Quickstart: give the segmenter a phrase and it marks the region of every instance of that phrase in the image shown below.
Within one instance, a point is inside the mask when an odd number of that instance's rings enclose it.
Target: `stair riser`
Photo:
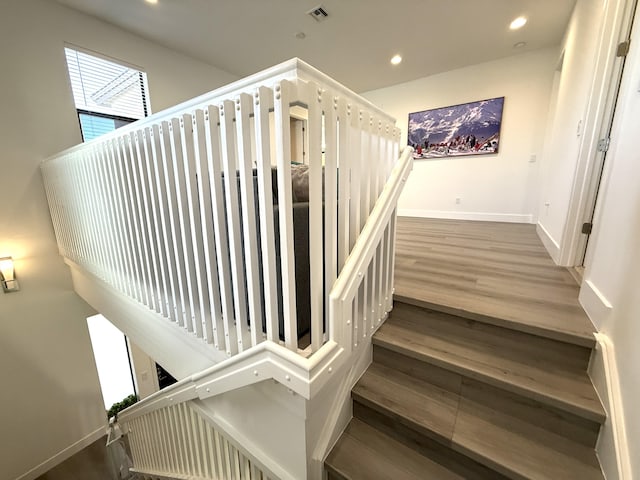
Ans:
[[[548,404],[540,402],[538,398],[531,398],[526,391],[524,394],[503,389],[474,376],[471,372],[459,372],[440,367],[385,348],[374,344],[374,362],[397,370],[413,378],[425,381],[458,394],[460,393],[461,382],[471,386],[483,402],[490,404],[495,403],[495,399],[500,399],[501,408],[516,418],[530,421],[534,419],[535,423],[561,436],[589,447],[595,447],[600,427],[599,423],[586,419]]]
[[[426,429],[412,422],[406,418],[397,414],[392,410],[386,408],[374,402],[370,402],[366,397],[358,395],[356,392],[352,392],[352,398],[355,410],[356,403],[372,411],[376,411],[381,415],[387,418],[389,422],[400,425],[405,424],[406,428],[413,431],[418,435],[426,439],[429,439],[446,445],[450,442],[450,438],[432,430]]]
[[[385,433],[421,454],[440,462],[452,471],[456,468],[470,468],[474,474],[467,473],[464,478],[527,480],[534,477],[528,477],[526,466],[523,470],[513,468],[494,459],[493,451],[486,456],[472,448],[467,448],[464,443],[460,443],[455,439],[446,439],[438,435],[432,435],[421,427],[407,423],[405,418],[402,423],[397,419],[392,411],[382,408],[378,405],[372,406],[355,394],[353,400],[354,417]],[[545,476],[541,477],[536,476],[537,479],[560,478],[555,476],[549,477]]]
[[[542,338],[489,325],[400,303],[397,303],[389,321],[372,339],[375,344],[458,373],[485,381],[494,385],[535,399],[555,407],[597,422],[604,422],[604,411],[593,399],[592,386],[586,375],[591,352],[589,349]],[[564,378],[575,378],[576,384],[568,383],[562,387],[569,395],[558,395],[554,389],[539,389],[539,382],[565,382]],[[585,379],[591,388],[586,387]]]
[[[479,480],[500,480],[507,478],[477,462],[457,452],[450,448],[450,442],[441,438],[437,441],[433,440],[398,422],[386,415],[354,399],[353,410],[354,417],[358,418],[407,446],[466,478],[471,478]]]
[[[410,358],[422,364],[435,366],[467,378],[471,378],[488,384],[500,389],[537,401],[549,407],[554,408],[598,424],[603,423],[605,419],[602,413],[592,411],[575,404],[570,403],[561,398],[546,395],[536,389],[524,387],[516,383],[511,382],[508,375],[490,375],[455,364],[448,362],[437,357],[424,355],[408,350],[401,349],[374,338],[374,349],[381,349],[401,355],[405,358]]]
[[[540,336],[535,333],[514,329],[507,325],[493,323],[474,318],[472,314],[466,315],[446,312],[441,308],[426,308],[403,302],[395,301],[393,310],[389,316],[393,319],[399,317],[403,321],[426,325],[433,329],[444,328],[450,333],[461,327],[474,333],[477,339],[485,344],[486,348],[496,349],[506,356],[520,357],[524,355],[533,361],[555,365],[564,365],[581,370],[587,370],[589,363],[593,346],[583,346],[561,340]]]

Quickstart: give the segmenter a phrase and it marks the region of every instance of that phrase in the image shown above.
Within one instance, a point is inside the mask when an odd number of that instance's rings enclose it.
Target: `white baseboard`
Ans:
[[[593,283],[589,280],[585,280],[582,284],[579,296],[579,301],[590,319],[598,329],[603,324],[610,314],[612,310],[612,305]]]
[[[106,430],[107,426],[105,422],[105,425],[79,440],[30,470],[15,479],[16,480],[33,480],[42,475],[51,469],[68,459],[102,437],[106,435]]]
[[[606,479],[613,480],[631,480],[631,466],[625,429],[624,414],[620,389],[620,385],[614,352],[614,347],[608,336],[600,333],[595,333],[597,343],[590,362],[589,373],[607,413],[607,419],[601,429],[596,448],[597,454]]]
[[[398,209],[398,215],[408,217],[434,218],[445,219],[496,222],[519,223],[533,223],[533,214],[518,214],[496,213],[474,212],[444,211],[413,209]]]
[[[537,223],[536,228],[537,233],[543,244],[552,258],[556,264],[559,264],[560,254],[560,245],[553,237],[545,228],[541,223]]]

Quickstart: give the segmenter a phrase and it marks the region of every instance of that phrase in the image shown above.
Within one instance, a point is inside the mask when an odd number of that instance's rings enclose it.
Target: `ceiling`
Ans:
[[[562,38],[575,0],[217,0],[159,0],[154,6],[142,0],[55,0],[60,3],[96,17],[158,43],[206,62],[238,76],[244,76],[293,57],[300,57],[357,92],[362,92],[466,66],[558,44]],[[507,26],[516,16],[526,15],[529,21],[521,30],[511,32]],[[321,4],[330,16],[319,23],[306,13]],[[399,66],[392,66],[388,61],[397,52],[405,59]],[[526,42],[526,47],[514,48],[517,42]],[[295,38],[298,32],[304,32],[305,39]]]

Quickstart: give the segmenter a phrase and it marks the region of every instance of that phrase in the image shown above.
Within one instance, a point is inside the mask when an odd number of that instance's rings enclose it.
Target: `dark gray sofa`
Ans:
[[[299,201],[294,190],[293,201],[293,226],[296,294],[297,334],[299,339],[309,332],[311,311],[310,301],[309,226],[309,201]],[[277,177],[277,170],[272,167],[272,196],[274,211],[274,219],[276,251],[278,308],[279,330],[279,338],[284,341],[284,322],[283,313],[282,278],[280,267],[281,262],[279,216]],[[254,198],[258,198],[258,190],[257,171],[253,169],[253,178]],[[266,319],[263,307],[262,329],[266,333]],[[260,224],[259,219],[257,225],[258,239],[260,239]],[[260,286],[265,283],[260,269]],[[262,265],[262,251],[259,247],[259,261]],[[259,213],[258,207],[256,204],[256,215],[258,219]],[[239,177],[238,172],[238,192],[240,192]],[[300,195],[300,188],[296,188],[297,191]],[[261,299],[264,306],[264,298]]]

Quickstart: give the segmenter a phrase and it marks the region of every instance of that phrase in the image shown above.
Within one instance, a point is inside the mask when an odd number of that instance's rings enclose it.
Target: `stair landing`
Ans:
[[[579,287],[569,271],[554,264],[537,235],[534,225],[399,217],[397,225],[395,288],[394,298],[404,302],[574,344],[593,347],[595,328],[578,302]]]

